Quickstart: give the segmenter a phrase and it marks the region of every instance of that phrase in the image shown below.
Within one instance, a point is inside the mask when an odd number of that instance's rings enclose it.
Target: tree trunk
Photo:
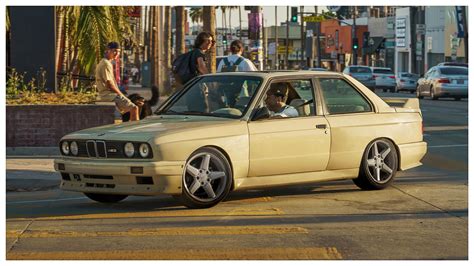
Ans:
[[[171,66],[171,59],[172,55],[171,46],[171,7],[169,6],[165,6],[165,12],[164,17],[165,15],[164,26],[164,70],[165,74],[164,79],[164,90],[163,90],[166,94],[170,94],[171,92],[170,72]]]
[[[185,13],[184,6],[177,6],[175,7],[176,13],[176,46],[175,57],[177,57],[185,52]]]
[[[56,70],[57,72],[61,72],[62,59],[61,54],[62,47],[64,19],[64,7],[55,7],[56,15],[57,19],[56,48]]]
[[[208,32],[214,36],[215,39],[216,37],[215,24],[215,15],[216,15],[214,6],[204,6],[203,9],[203,27],[204,31]],[[216,47],[214,46],[210,49],[209,54],[208,67],[211,73],[215,73],[216,71]]]

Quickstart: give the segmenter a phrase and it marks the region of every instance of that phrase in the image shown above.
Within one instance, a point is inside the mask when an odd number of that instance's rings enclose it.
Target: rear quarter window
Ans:
[[[330,114],[339,114],[352,113],[367,112],[372,111],[371,105],[369,103],[354,87],[344,80],[335,78],[320,78],[319,82],[327,109]]]
[[[457,67],[442,67],[444,68],[440,68],[440,73],[444,75],[468,75],[468,70],[467,68]]]

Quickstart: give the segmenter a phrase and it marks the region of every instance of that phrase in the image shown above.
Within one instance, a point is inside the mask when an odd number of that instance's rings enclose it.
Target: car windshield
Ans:
[[[259,87],[262,81],[260,77],[242,76],[220,76],[206,76],[200,79],[171,100],[172,101],[157,113],[161,115],[188,115],[209,116],[233,118],[241,118],[245,112],[250,101]]]
[[[467,68],[459,67],[444,67],[440,68],[440,73],[444,75],[468,75],[468,70]]]
[[[389,74],[393,75],[394,74],[393,71],[392,71],[389,69],[373,69],[373,73],[382,74]]]
[[[353,73],[371,73],[371,69],[367,67],[350,67],[350,72]]]

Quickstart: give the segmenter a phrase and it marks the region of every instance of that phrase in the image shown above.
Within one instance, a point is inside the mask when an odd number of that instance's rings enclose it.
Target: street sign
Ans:
[[[303,16],[303,21],[306,22],[321,22],[325,20],[323,16],[305,16],[304,18]]]
[[[340,10],[341,6],[327,6],[327,9],[332,12],[336,12]]]
[[[416,34],[424,35],[426,32],[426,25],[424,24],[416,24]]]
[[[281,54],[285,54],[286,52],[286,46],[278,46],[278,53]],[[293,52],[293,48],[291,45],[288,50],[289,50],[289,53],[292,53]]]

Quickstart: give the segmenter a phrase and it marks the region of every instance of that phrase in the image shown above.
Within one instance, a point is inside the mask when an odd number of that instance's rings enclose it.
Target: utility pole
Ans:
[[[278,48],[278,28],[277,11],[277,6],[275,6],[275,62],[274,66],[275,70],[277,70],[279,69],[279,65]]]
[[[300,10],[301,26],[301,58],[300,69],[303,69],[306,59],[305,61],[305,39],[306,37],[304,33],[304,12],[304,6],[300,6]]]
[[[358,7],[354,6],[353,7],[353,15],[352,32],[352,41],[353,39],[352,48],[353,51],[352,56],[353,57],[352,59],[353,65],[357,65],[357,49],[354,49],[354,45],[355,45],[354,41],[356,41],[356,8]]]
[[[464,59],[465,57],[465,63],[468,63],[468,25],[466,13],[466,6],[462,6],[461,8],[462,12],[463,23],[464,33],[464,48],[465,54]]]
[[[251,11],[249,22],[253,24],[249,25],[249,31],[251,28],[251,32],[249,32],[249,38],[251,41],[251,47],[257,51],[257,55],[258,63],[257,69],[261,71],[263,70],[263,64],[264,60],[263,59],[264,55],[263,50],[263,41],[262,37],[263,30],[262,25],[263,27],[263,21],[262,6],[252,6]]]
[[[289,6],[287,6],[287,11],[286,28],[286,40],[285,45],[286,45],[285,62],[285,67],[286,71],[288,68],[288,64],[289,48]]]

